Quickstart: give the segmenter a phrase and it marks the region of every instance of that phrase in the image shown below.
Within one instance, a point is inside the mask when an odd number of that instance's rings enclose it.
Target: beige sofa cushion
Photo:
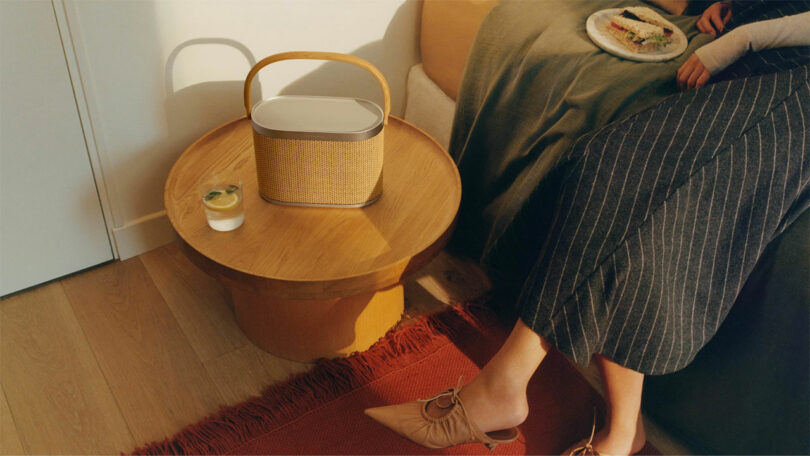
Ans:
[[[479,26],[490,9],[496,4],[498,0],[424,0],[422,14],[420,45],[424,71],[449,97],[455,100],[461,80],[465,63]]]

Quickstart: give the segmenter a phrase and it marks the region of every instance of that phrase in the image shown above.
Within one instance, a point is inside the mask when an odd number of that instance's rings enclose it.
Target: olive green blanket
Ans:
[[[621,59],[603,51],[590,40],[585,31],[586,20],[593,13],[606,8],[646,5],[639,1],[553,0],[502,0],[490,13],[481,26],[467,64],[458,102],[450,151],[458,162],[464,187],[464,196],[454,245],[488,264],[493,250],[506,251],[510,266],[516,265],[511,253],[523,237],[516,219],[528,217],[528,200],[541,189],[544,180],[553,180],[554,170],[582,135],[655,104],[677,91],[675,72],[695,49],[710,41],[713,37],[697,32],[695,16],[673,16],[657,10],[685,33],[689,41],[688,49],[676,59],[659,63],[643,63]],[[648,128],[657,129],[663,126],[650,124]]]

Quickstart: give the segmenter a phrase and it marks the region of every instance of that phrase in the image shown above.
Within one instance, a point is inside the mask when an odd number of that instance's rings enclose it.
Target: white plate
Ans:
[[[673,32],[670,44],[654,52],[646,53],[633,52],[625,47],[605,29],[610,25],[611,17],[620,13],[623,8],[610,8],[593,13],[586,21],[586,31],[591,40],[602,49],[616,56],[631,60],[646,62],[659,62],[669,60],[680,56],[687,48],[687,39],[685,35],[678,27],[673,25]]]

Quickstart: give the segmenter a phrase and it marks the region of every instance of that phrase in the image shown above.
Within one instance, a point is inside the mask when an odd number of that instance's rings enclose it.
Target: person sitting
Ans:
[[[593,359],[600,371],[608,407],[604,427],[576,443],[568,451],[577,454],[635,454],[647,440],[640,411],[644,375],[660,375],[683,369],[719,328],[763,248],[810,205],[806,142],[790,138],[807,130],[803,113],[810,106],[807,60],[801,53],[789,52],[800,65],[750,84],[747,79],[716,84],[701,93],[672,95],[672,67],[648,62],[645,71],[637,71],[623,80],[608,77],[616,70],[641,70],[643,67],[597,53],[589,44],[575,39],[581,13],[566,3],[568,22],[549,16],[538,2],[502,1],[478,33],[479,54],[472,52],[454,125],[451,153],[457,158],[467,200],[463,201],[458,230],[485,227],[457,240],[465,246],[483,240],[475,256],[512,266],[526,257],[529,268],[510,275],[520,292],[513,301],[520,315],[505,342],[473,379],[428,399],[367,409],[365,414],[412,441],[433,449],[477,441],[490,447],[516,439],[518,427],[530,412],[526,393],[530,378],[553,348],[584,365]],[[721,69],[750,49],[806,43],[808,14],[793,7],[773,12],[775,2],[711,5],[698,20],[701,32],[718,35],[726,29],[742,30],[726,34],[690,57],[677,74],[682,89],[722,80]],[[613,95],[619,107],[642,97],[649,103],[657,91],[621,92],[630,76],[666,95],[656,106],[621,118],[606,95]],[[748,101],[744,109],[720,103],[707,92],[734,93]],[[701,122],[704,110],[737,128],[713,128],[714,122]],[[572,118],[601,119],[564,130]],[[761,20],[793,13],[774,28]],[[604,82],[611,90],[595,90],[583,81]],[[561,56],[555,46],[564,41],[574,49]],[[598,73],[582,70],[595,61],[604,62]],[[492,196],[479,185],[483,178],[491,179]],[[759,87],[780,97],[755,97]],[[577,141],[562,142],[558,139],[584,133]],[[554,169],[536,179],[545,166]]]
[[[810,12],[808,12],[745,24],[723,34],[726,25],[732,17],[731,3],[726,2],[717,2],[708,7],[701,16],[696,25],[701,32],[715,36],[723,35],[714,41],[697,49],[677,71],[677,84],[682,91],[704,86],[713,75],[717,75],[748,52],[755,52],[767,49],[810,45]]]

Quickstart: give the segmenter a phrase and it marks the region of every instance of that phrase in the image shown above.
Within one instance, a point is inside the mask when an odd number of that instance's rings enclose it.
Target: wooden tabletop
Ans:
[[[348,296],[384,288],[399,282],[403,276],[431,259],[443,246],[450,234],[460,202],[461,188],[460,178],[454,162],[438,143],[416,127],[392,115],[385,131],[384,188],[382,197],[370,206],[350,209],[281,206],[267,202],[259,197],[250,120],[243,118],[237,119],[211,131],[191,145],[175,163],[166,182],[164,201],[169,219],[198,264],[232,284],[254,291],[291,299],[322,299]],[[246,220],[240,228],[229,232],[215,232],[207,224],[198,188],[203,177],[221,170],[233,171],[242,178]]]

